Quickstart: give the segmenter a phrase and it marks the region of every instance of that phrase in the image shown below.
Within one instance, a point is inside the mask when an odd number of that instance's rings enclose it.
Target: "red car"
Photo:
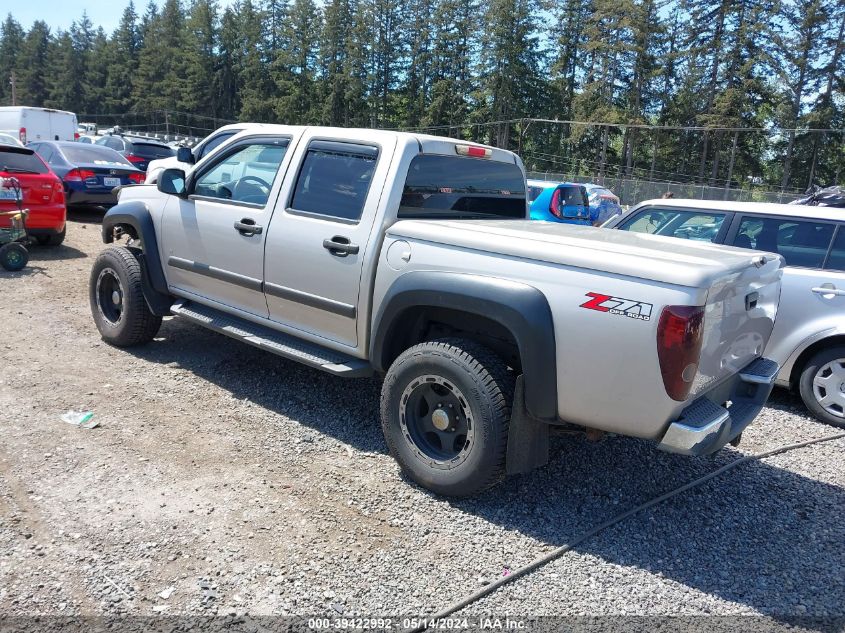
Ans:
[[[43,245],[59,245],[64,241],[66,230],[66,209],[64,188],[62,182],[32,149],[12,145],[0,144],[0,177],[17,179],[20,183],[22,191],[22,207],[30,211],[26,221],[27,233]],[[0,190],[0,211],[16,210],[18,206],[14,190],[8,188]]]

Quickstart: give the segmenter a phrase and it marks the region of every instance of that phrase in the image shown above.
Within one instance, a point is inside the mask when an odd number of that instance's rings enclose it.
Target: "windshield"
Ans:
[[[68,161],[74,164],[118,164],[124,166],[132,166],[130,162],[117,152],[109,148],[100,146],[80,144],[72,146],[62,146],[61,151]]]
[[[418,155],[412,161],[408,171],[398,214],[399,218],[490,218],[525,219],[527,215],[525,182],[523,172],[516,164],[475,158],[437,155]]]
[[[48,168],[39,157],[30,151],[23,152],[19,151],[10,151],[0,148],[0,171],[10,173],[33,173],[44,174],[49,172]]]

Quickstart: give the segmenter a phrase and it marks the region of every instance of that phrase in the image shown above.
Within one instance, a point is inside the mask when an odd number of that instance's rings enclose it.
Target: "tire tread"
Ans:
[[[162,321],[161,317],[154,315],[149,309],[143,294],[143,282],[141,266],[136,253],[128,247],[112,246],[103,250],[96,259],[92,271],[90,283],[92,310],[95,320],[99,321],[95,295],[96,276],[100,269],[101,264],[107,261],[112,266],[120,269],[126,275],[127,286],[124,290],[128,300],[126,304],[134,309],[126,309],[124,318],[127,319],[125,327],[114,335],[108,336],[99,328],[103,339],[116,346],[125,347],[146,343],[152,340],[158,331]],[[116,261],[110,261],[113,257]]]

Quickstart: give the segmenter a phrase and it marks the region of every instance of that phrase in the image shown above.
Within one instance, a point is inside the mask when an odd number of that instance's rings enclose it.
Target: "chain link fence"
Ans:
[[[528,178],[549,181],[588,183],[601,185],[609,189],[620,198],[621,205],[632,206],[644,200],[660,198],[667,192],[671,192],[673,197],[710,200],[787,203],[802,196],[798,193],[768,190],[761,188],[747,189],[724,186],[720,187],[689,183],[672,183],[604,176],[592,177],[550,172],[528,171]]]

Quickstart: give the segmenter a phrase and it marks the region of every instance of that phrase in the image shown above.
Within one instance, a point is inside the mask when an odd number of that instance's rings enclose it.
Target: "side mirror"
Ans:
[[[186,193],[186,176],[183,170],[175,168],[170,168],[162,171],[157,180],[157,189],[163,193],[185,197]]]
[[[195,158],[191,148],[187,147],[178,147],[176,155],[178,161],[184,163],[191,164],[195,164]]]

